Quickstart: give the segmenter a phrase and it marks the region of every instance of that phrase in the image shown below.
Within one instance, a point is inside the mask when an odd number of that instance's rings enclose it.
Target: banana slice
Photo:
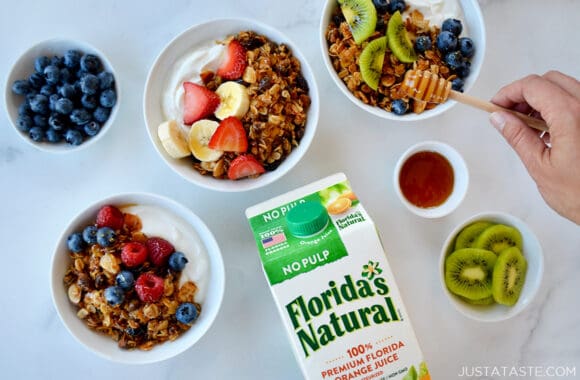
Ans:
[[[188,135],[188,139],[189,149],[197,159],[203,162],[210,162],[218,160],[223,155],[223,151],[211,149],[207,146],[212,136],[219,125],[219,122],[203,119],[196,122],[192,125]]]
[[[178,123],[174,120],[169,120],[159,125],[157,133],[160,140],[164,148],[169,155],[174,158],[182,158],[191,155],[191,151]]]
[[[241,84],[231,81],[222,83],[217,89],[216,92],[220,98],[220,104],[216,110],[215,115],[218,119],[222,120],[230,116],[235,116],[241,119],[245,115],[249,108],[250,102],[247,88]]]

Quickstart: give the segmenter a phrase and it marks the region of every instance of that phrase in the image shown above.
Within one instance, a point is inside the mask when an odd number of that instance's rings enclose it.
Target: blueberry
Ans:
[[[81,108],[81,109],[74,109],[70,115],[70,120],[74,123],[78,125],[83,125],[90,121],[91,117],[90,113],[86,110]]]
[[[35,71],[38,73],[43,73],[45,68],[49,65],[50,65],[50,59],[46,56],[41,56],[37,58],[36,57],[34,64]]]
[[[116,277],[116,284],[122,289],[126,291],[126,290],[130,290],[133,286],[135,281],[133,273],[127,270],[122,270],[124,271],[119,272]]]
[[[45,114],[48,113],[49,107],[48,101],[48,97],[44,95],[40,94],[36,94],[30,101],[30,107],[33,112],[41,114]]]
[[[44,69],[44,75],[47,83],[55,85],[59,83],[60,79],[60,69],[56,66],[51,64]]]
[[[74,99],[76,95],[76,91],[73,85],[66,83],[68,84],[63,84],[58,90],[58,94],[63,97],[69,99]]]
[[[26,80],[17,80],[13,83],[12,88],[12,90],[15,94],[20,95],[25,95],[31,92],[31,87],[30,83]]]
[[[92,74],[85,74],[80,80],[80,86],[82,93],[91,95],[97,93],[99,88],[99,81],[98,77]]]
[[[65,98],[59,98],[54,107],[56,112],[66,115],[71,114],[71,111],[72,113],[74,107],[74,103],[69,99]]]
[[[29,102],[25,101],[23,102],[22,102],[18,108],[18,114],[21,116],[25,115],[29,115],[32,112],[30,108]]]
[[[397,99],[392,101],[391,106],[391,112],[395,113],[397,115],[404,115],[406,112],[408,108],[408,104],[402,100],[401,99]]]
[[[415,50],[420,53],[422,53],[428,50],[432,47],[432,43],[430,37],[425,35],[423,35],[416,38],[415,43]]]
[[[106,122],[108,119],[110,115],[110,108],[99,107],[93,112],[93,116],[96,121],[102,124]]]
[[[81,99],[81,103],[83,107],[89,110],[92,110],[97,108],[99,104],[99,100],[97,96],[95,95],[84,94]]]
[[[436,41],[436,45],[439,50],[443,53],[451,52],[456,50],[457,46],[457,37],[452,33],[448,31],[442,31],[438,36]]]
[[[71,145],[77,146],[83,143],[83,138],[82,133],[75,129],[67,129],[64,136],[66,142],[70,144]]]
[[[405,10],[406,6],[406,4],[404,0],[391,0],[389,3],[389,10],[388,8],[389,13],[393,14],[394,13],[397,11],[402,12]]]
[[[48,126],[48,120],[46,116],[37,114],[33,116],[34,124],[34,125],[45,128],[46,127]]]
[[[60,69],[60,83],[64,83],[63,84],[67,83],[71,80],[72,76],[68,68],[65,67],[65,68]]]
[[[97,243],[97,233],[98,229],[95,225],[90,225],[86,227],[85,228],[82,233],[83,240],[88,244],[92,245]]]
[[[444,58],[444,61],[450,69],[455,70],[460,67],[463,63],[463,58],[460,52],[459,51],[455,51],[453,52],[447,53]]]
[[[95,121],[91,121],[83,126],[83,130],[86,135],[90,137],[94,136],[98,134],[101,128],[100,124]]]
[[[125,330],[125,331],[128,335],[133,337],[138,336],[146,332],[146,328],[142,326],[140,326],[136,328],[128,327]]]
[[[389,9],[389,5],[387,0],[373,0],[373,3],[378,13],[381,14],[387,13]]]
[[[102,71],[104,72],[99,73],[98,77],[100,86],[100,89],[103,90],[108,89],[112,87],[114,81],[114,77],[112,73],[106,71]]]
[[[48,125],[52,128],[57,131],[63,131],[68,125],[68,124],[65,117],[61,114],[56,113],[52,113],[48,120]]]
[[[40,94],[44,95],[48,97],[55,93],[55,88],[53,85],[49,84],[45,84],[40,90]]]
[[[463,79],[459,78],[456,78],[451,81],[452,87],[452,89],[456,91],[463,92],[464,83]]]
[[[62,137],[60,133],[54,129],[52,128],[48,128],[45,133],[46,137],[46,140],[51,143],[56,143],[60,142]]]
[[[103,91],[100,96],[100,102],[101,106],[108,108],[112,108],[115,105],[116,101],[116,94],[114,90],[109,89]]]
[[[105,299],[109,305],[114,306],[121,304],[124,300],[124,293],[122,289],[120,287],[116,286],[111,286],[107,288],[106,288],[104,292],[104,295]]]
[[[467,37],[463,37],[458,39],[458,42],[459,50],[464,57],[466,58],[470,58],[474,55],[475,51],[475,46],[472,39]]]
[[[27,132],[34,126],[34,122],[32,117],[29,115],[23,114],[25,115],[20,115],[17,120],[17,126],[19,130],[23,132]]]
[[[455,71],[458,77],[463,79],[470,75],[470,69],[471,65],[469,61],[464,60],[462,63]]]
[[[80,60],[80,65],[81,69],[87,72],[92,73],[97,73],[101,68],[101,64],[100,60],[96,55],[90,54],[84,54]]]
[[[68,236],[67,241],[67,245],[69,250],[73,252],[78,253],[84,250],[85,246],[85,243],[82,237],[82,233],[76,232]]]
[[[198,315],[198,311],[194,304],[186,302],[181,304],[177,309],[175,315],[177,320],[182,323],[187,324],[191,324],[197,319]]]
[[[55,55],[50,60],[51,63],[50,64],[55,66],[58,68],[62,67],[63,65],[63,58]]]
[[[175,251],[177,252],[172,253],[168,261],[169,268],[177,272],[179,272],[183,270],[188,261],[184,254],[181,252]]]
[[[446,31],[450,32],[456,36],[459,36],[461,33],[463,28],[460,20],[451,18],[450,18],[443,21],[441,29],[442,31]]]
[[[56,104],[57,102],[60,98],[58,94],[53,94],[49,96],[49,110],[51,111],[55,111]]]
[[[29,137],[35,142],[41,142],[44,140],[45,134],[43,127],[35,126],[29,130]]]
[[[116,236],[116,235],[113,229],[109,227],[102,227],[98,229],[96,237],[97,237],[97,243],[102,247],[107,247],[111,245],[115,242]]]
[[[82,54],[79,51],[75,50],[68,50],[64,55],[63,59],[64,63],[64,64],[67,68],[74,69],[78,68]]]
[[[28,80],[32,88],[39,89],[46,83],[44,75],[41,73],[35,73],[30,76]]]

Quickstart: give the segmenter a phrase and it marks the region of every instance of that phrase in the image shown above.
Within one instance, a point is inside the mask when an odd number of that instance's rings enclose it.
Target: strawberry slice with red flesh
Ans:
[[[212,149],[230,152],[246,152],[248,148],[248,142],[245,130],[241,121],[237,117],[231,116],[221,121],[218,127],[213,134],[207,146]]]
[[[228,171],[228,178],[234,180],[247,177],[254,176],[264,173],[265,169],[261,163],[252,155],[248,154],[244,154],[237,157],[231,162]]]
[[[185,93],[184,96],[184,124],[190,125],[197,121],[213,114],[219,105],[220,101],[219,95],[205,87],[191,82],[184,82],[183,85]]]
[[[237,39],[233,39],[227,46],[224,59],[216,72],[218,76],[228,80],[233,80],[241,78],[247,65],[246,50]]]

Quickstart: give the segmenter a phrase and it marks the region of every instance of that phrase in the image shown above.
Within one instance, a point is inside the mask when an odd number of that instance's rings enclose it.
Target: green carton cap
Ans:
[[[286,215],[286,219],[287,225],[291,234],[297,237],[305,237],[313,235],[323,230],[327,225],[329,220],[329,216],[325,208],[319,202],[305,202],[293,207]]]

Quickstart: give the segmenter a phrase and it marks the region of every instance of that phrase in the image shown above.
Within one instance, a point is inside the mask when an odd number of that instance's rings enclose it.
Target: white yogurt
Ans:
[[[454,18],[460,20],[465,30],[466,29],[466,25],[464,21],[462,9],[458,0],[406,0],[406,2],[409,6],[409,10],[417,9],[421,12],[426,20],[428,20],[431,26],[436,26],[440,27],[445,19],[450,18]]]
[[[176,250],[184,253],[188,261],[180,277],[180,285],[189,280],[194,282],[198,288],[195,297],[196,302],[203,303],[206,294],[209,277],[209,263],[206,250],[197,233],[192,226],[180,218],[160,208],[147,205],[135,205],[121,208],[123,212],[136,215],[140,218],[142,225],[142,232],[149,237],[161,237],[168,241],[174,246]]]
[[[166,120],[175,120],[182,124],[183,120],[183,107],[184,95],[183,82],[191,82],[201,84],[202,82],[200,74],[206,71],[216,71],[219,66],[221,56],[225,49],[224,45],[212,42],[195,49],[191,54],[185,56],[176,62],[171,71],[172,73],[167,82],[163,92],[163,110]]]

